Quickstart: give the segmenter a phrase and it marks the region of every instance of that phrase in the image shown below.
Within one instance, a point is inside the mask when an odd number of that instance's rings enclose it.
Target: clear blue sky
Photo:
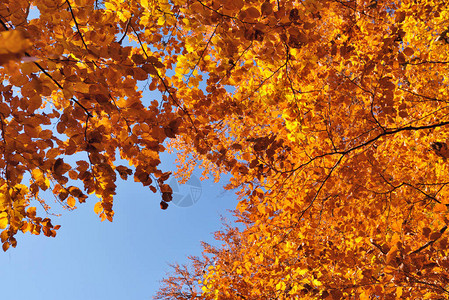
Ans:
[[[182,263],[187,262],[187,255],[199,255],[201,251],[200,240],[213,242],[212,233],[221,227],[220,214],[229,216],[226,210],[236,206],[236,198],[232,191],[223,192],[222,184],[216,184],[211,180],[202,182],[202,196],[195,205],[187,208],[181,208],[171,205],[165,212],[159,208],[159,195],[151,192],[131,179],[129,182],[120,182],[114,204],[116,214],[113,222],[101,221],[93,211],[96,199],[92,196],[74,212],[64,211],[62,216],[54,218],[53,224],[62,224],[56,238],[49,238],[42,235],[18,234],[18,246],[0,254],[1,294],[2,299],[21,300],[29,299],[40,300],[64,299],[68,300],[93,299],[97,300],[108,299],[151,299],[159,286],[159,282],[167,270],[167,263],[177,262]],[[164,165],[168,168],[174,167],[167,161]]]

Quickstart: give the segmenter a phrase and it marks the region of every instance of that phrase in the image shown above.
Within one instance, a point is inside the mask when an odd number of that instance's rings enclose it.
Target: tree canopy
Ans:
[[[447,218],[449,199],[448,178],[448,101],[449,8],[443,0],[304,0],[300,1],[186,0],[103,0],[5,0],[0,3],[0,132],[0,224],[4,251],[17,244],[15,236],[19,231],[55,236],[58,226],[53,226],[48,215],[38,217],[35,206],[40,204],[49,212],[51,199],[42,199],[42,191],[51,190],[57,203],[71,209],[95,193],[101,200],[94,207],[102,220],[113,218],[113,202],[118,174],[123,180],[131,177],[161,196],[160,208],[166,209],[172,197],[167,180],[171,174],[159,168],[159,154],[169,147],[179,152],[179,174],[187,177],[192,168],[200,165],[209,176],[232,175],[227,188],[236,190],[239,200],[235,213],[243,229],[227,227],[216,235],[223,247],[205,246],[203,258],[194,258],[193,270],[176,265],[174,274],[165,279],[157,297],[161,299],[348,299],[442,299],[449,296]],[[137,85],[140,80],[150,91],[160,91],[162,99],[145,99]],[[32,7],[38,8],[39,17],[31,20],[27,17]],[[118,158],[129,162],[130,167],[117,164]]]

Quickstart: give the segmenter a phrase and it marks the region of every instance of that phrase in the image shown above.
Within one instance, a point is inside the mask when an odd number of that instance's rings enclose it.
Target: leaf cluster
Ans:
[[[167,181],[170,174],[159,169],[159,154],[167,148],[176,149],[180,155],[178,175],[187,177],[194,166],[204,167],[204,176],[232,175],[227,188],[236,190],[239,200],[235,213],[243,229],[226,228],[215,236],[224,243],[222,248],[205,247],[205,257],[195,260],[193,271],[175,265],[175,274],[164,281],[159,297],[186,299],[333,299],[356,298],[439,299],[449,294],[447,251],[448,198],[448,81],[447,77],[449,10],[444,0],[397,1],[359,1],[183,0],[132,1],[56,0],[35,1],[7,0],[0,2],[0,133],[0,223],[4,251],[17,243],[14,237],[18,231],[54,236],[57,228],[48,217],[39,217],[33,203],[38,203],[50,213],[49,200],[41,198],[44,191],[50,191],[58,204],[71,210],[95,193],[100,199],[94,209],[102,220],[113,220],[113,202],[118,178],[132,178],[161,196],[160,208],[166,209],[173,196]],[[148,90],[161,92],[161,100],[144,99],[136,84],[145,80]],[[39,10],[39,18],[28,20],[31,6]],[[117,157],[128,162],[130,167],[117,164]]]

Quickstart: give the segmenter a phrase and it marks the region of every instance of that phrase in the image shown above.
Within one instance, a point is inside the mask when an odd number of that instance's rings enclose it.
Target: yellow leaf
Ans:
[[[157,25],[161,26],[165,24],[165,18],[163,17],[159,17],[157,23]]]
[[[314,278],[312,283],[316,286],[320,286],[323,284],[321,282],[316,279],[315,280]]]
[[[8,201],[9,202],[7,197],[5,193],[0,193],[0,210],[4,210],[8,205]]]
[[[147,0],[141,0],[141,3],[142,7],[147,8],[149,7],[149,1]]]
[[[109,2],[106,2],[104,3],[106,10],[110,10],[112,11],[116,10],[116,6],[115,3],[112,3],[108,1]]]
[[[403,290],[402,292],[403,288],[401,287],[397,287],[396,290],[396,298],[399,299],[401,298],[402,294]]]
[[[284,282],[281,281],[281,283],[280,281],[277,285],[276,283],[276,289],[279,290],[284,290],[286,286]]]
[[[32,171],[32,175],[35,180],[39,182],[39,181],[43,181],[44,180],[44,176],[43,172],[39,169],[35,169],[33,170]]]
[[[6,212],[2,212],[1,214],[0,212],[0,229],[5,229],[8,225],[9,221],[8,220],[8,214]]]
[[[303,274],[307,273],[308,270],[306,269],[302,269],[296,272],[298,273],[296,274],[301,275],[305,275]]]
[[[103,210],[102,204],[101,202],[97,202],[94,207],[94,211],[97,215],[98,214]]]

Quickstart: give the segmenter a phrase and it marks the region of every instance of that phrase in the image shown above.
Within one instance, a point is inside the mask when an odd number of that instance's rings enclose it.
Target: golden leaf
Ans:
[[[74,197],[73,196],[69,196],[67,199],[67,201],[66,201],[68,206],[72,208],[74,208],[76,204],[76,201]]]
[[[101,202],[97,202],[94,207],[94,211],[96,214],[100,214],[103,210],[102,204]]]
[[[9,224],[8,215],[6,212],[1,212],[0,215],[0,229],[5,229],[8,225]]]

